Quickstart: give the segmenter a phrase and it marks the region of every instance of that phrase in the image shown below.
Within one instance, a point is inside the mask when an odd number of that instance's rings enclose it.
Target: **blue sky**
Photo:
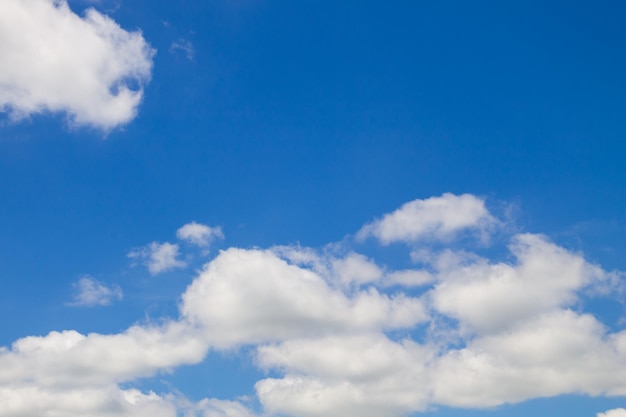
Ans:
[[[610,417],[626,416],[626,342],[624,296],[626,209],[626,128],[623,122],[626,106],[624,5],[617,1],[479,2],[266,1],[256,0],[149,2],[129,0],[5,0],[0,7],[0,276],[4,288],[0,293],[0,369],[0,417],[31,415],[52,416],[352,417],[568,415]]]

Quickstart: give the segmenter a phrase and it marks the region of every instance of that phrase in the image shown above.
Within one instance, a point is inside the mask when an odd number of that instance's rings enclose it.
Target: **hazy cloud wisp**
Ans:
[[[116,285],[107,286],[90,276],[84,276],[77,281],[74,285],[75,292],[74,299],[68,304],[72,306],[82,306],[87,307],[98,306],[105,306],[123,298],[123,293],[120,287]]]

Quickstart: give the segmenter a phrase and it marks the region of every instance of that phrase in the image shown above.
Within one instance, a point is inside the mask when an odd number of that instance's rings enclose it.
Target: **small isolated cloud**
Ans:
[[[598,412],[597,417],[626,417],[626,409],[622,408],[617,408],[619,409],[615,409],[609,410],[603,413],[599,413]]]
[[[169,52],[173,54],[179,52],[183,53],[189,60],[193,60],[195,53],[195,49],[192,43],[188,40],[181,38],[173,42],[169,48]]]
[[[154,52],[139,31],[129,32],[123,29],[112,19],[91,8],[86,11],[83,17],[77,15],[69,7],[66,0],[1,0],[0,7],[0,65],[0,111],[8,112],[12,119],[17,120],[42,112],[64,113],[72,125],[88,125],[104,130],[108,130],[129,122],[134,118],[143,94],[142,86],[150,79]]]
[[[210,227],[206,225],[194,222],[191,222],[178,229],[176,234],[179,239],[200,247],[208,247],[214,239],[223,239],[224,235],[220,227]]]
[[[153,242],[145,246],[136,250],[132,251],[127,255],[129,258],[141,261],[148,269],[152,275],[154,275],[174,269],[186,267],[186,262],[179,259],[179,247],[177,244]]]
[[[85,307],[102,306],[110,305],[114,301],[120,300],[124,297],[122,291],[118,285],[107,286],[90,276],[84,276],[76,282],[73,286],[76,292],[73,301],[67,304],[73,306],[81,306]]]
[[[357,238],[364,239],[371,236],[376,238],[384,244],[400,241],[409,242],[428,239],[447,240],[459,233],[466,230],[471,230],[484,234],[496,223],[496,219],[491,216],[486,208],[483,200],[473,195],[467,194],[458,196],[446,193],[439,197],[434,197],[422,200],[418,199],[407,203],[393,212],[386,215],[382,218],[364,226],[357,234]]]

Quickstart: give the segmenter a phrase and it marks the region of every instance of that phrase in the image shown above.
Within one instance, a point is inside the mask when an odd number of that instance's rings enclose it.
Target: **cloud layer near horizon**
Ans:
[[[129,32],[121,28],[115,21],[93,9],[88,9],[83,17],[76,15],[69,7],[66,0],[3,0],[0,5],[0,61],[6,64],[0,67],[0,111],[8,112],[13,119],[19,119],[43,112],[63,113],[71,125],[89,125],[105,131],[127,123],[134,118],[143,94],[142,85],[150,79],[154,52],[138,31]]]
[[[506,261],[490,260],[468,250],[460,251],[444,245],[465,232],[484,231],[486,218],[491,226],[498,223],[479,197],[446,195],[411,202],[364,229],[393,218],[395,237],[407,245],[407,252],[430,251],[413,268],[396,271],[355,251],[358,241],[317,249],[288,246],[260,249],[229,248],[221,252],[206,265],[181,296],[180,315],[159,325],[138,324],[119,334],[82,334],[71,330],[17,340],[11,348],[0,349],[0,403],[9,405],[0,409],[0,417],[33,416],[176,416],[179,411],[191,416],[251,417],[256,414],[236,401],[206,399],[194,404],[172,393],[159,394],[127,388],[134,380],[185,365],[200,363],[210,350],[224,351],[246,346],[252,350],[255,366],[274,375],[257,382],[254,388],[264,413],[301,417],[393,417],[423,411],[434,405],[478,408],[564,394],[626,395],[626,331],[612,331],[584,308],[584,294],[620,292],[622,275],[607,271],[538,234],[522,233],[510,236]],[[371,232],[384,245],[392,240],[389,234]],[[404,230],[428,230],[427,242],[421,233],[400,233]],[[600,415],[619,416],[624,410],[612,410]]]

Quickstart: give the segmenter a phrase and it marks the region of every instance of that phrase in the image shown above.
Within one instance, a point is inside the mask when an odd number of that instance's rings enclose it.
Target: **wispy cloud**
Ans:
[[[140,261],[147,267],[151,274],[155,275],[164,272],[174,269],[187,267],[187,263],[179,258],[179,245],[166,242],[165,243],[153,242],[145,246],[129,252],[127,256],[132,259]]]
[[[89,307],[98,306],[105,306],[123,298],[123,294],[121,288],[117,285],[107,286],[91,276],[84,276],[75,283],[73,285],[75,292],[73,299],[68,305],[73,306]]]
[[[169,52],[172,53],[177,53],[179,52],[184,54],[189,60],[193,60],[195,53],[195,49],[191,41],[187,40],[183,38],[179,38],[179,39],[175,41],[170,45]]]

